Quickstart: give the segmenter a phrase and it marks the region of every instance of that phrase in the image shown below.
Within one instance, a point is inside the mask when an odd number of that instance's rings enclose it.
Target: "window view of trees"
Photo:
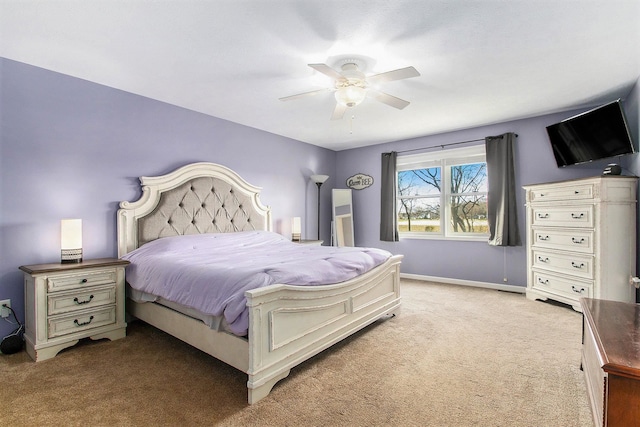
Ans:
[[[487,182],[486,163],[460,165],[451,167],[451,200],[450,204],[452,228],[454,232],[488,233],[487,214]]]
[[[464,164],[445,167],[444,181],[441,167],[435,167],[398,171],[398,223],[400,232],[415,232],[442,233],[443,217],[447,223],[447,230],[453,233],[488,233],[487,214],[487,176],[486,163],[480,163]],[[448,190],[443,198],[443,191],[446,187]],[[444,201],[445,205],[444,210],[441,205]]]
[[[441,226],[440,216],[441,198],[441,168],[418,169],[398,172],[398,219],[399,231],[440,232]]]

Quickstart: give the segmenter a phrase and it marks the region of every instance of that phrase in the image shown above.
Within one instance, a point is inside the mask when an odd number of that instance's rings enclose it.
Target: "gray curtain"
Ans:
[[[519,246],[521,243],[518,226],[515,180],[514,157],[514,146],[516,135],[512,133],[507,133],[502,135],[486,137],[485,140],[488,177],[488,217],[490,237],[488,243],[494,246]]]
[[[387,153],[382,153],[381,188],[381,209],[380,232],[380,240],[393,242],[399,240],[397,227],[396,204],[396,166],[397,152],[391,152]]]

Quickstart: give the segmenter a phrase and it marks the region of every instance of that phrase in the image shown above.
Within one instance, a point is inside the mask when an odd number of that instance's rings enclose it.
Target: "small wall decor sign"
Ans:
[[[349,188],[357,190],[361,190],[367,188],[373,184],[373,177],[365,174],[360,173],[354,175],[350,177],[346,180],[346,184]]]

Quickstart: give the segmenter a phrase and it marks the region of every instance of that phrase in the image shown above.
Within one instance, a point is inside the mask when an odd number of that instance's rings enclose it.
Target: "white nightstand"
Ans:
[[[318,246],[322,245],[323,241],[324,240],[316,240],[305,239],[298,241],[293,241],[296,243],[307,245],[316,245]]]
[[[54,357],[60,350],[74,345],[82,338],[100,339],[105,338],[115,340],[126,336],[126,324],[124,319],[125,285],[125,267],[129,261],[112,258],[87,260],[77,264],[49,264],[29,265],[18,267],[24,272],[25,300],[25,342],[27,352],[34,361],[41,361]]]

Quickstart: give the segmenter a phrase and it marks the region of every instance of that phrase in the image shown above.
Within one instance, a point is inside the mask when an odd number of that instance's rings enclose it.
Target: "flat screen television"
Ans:
[[[564,120],[558,123],[551,125],[546,128],[556,162],[559,167],[589,162],[597,160],[622,155],[634,153],[634,147],[626,121],[620,100],[617,100]]]

